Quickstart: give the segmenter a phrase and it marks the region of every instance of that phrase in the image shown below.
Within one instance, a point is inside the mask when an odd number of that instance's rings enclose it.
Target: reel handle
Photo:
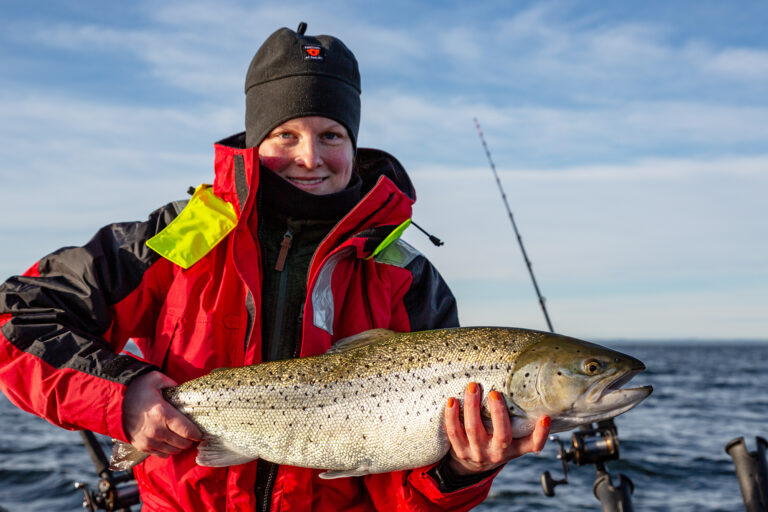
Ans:
[[[541,476],[541,483],[544,494],[549,497],[555,496],[555,487],[559,485],[568,484],[567,474],[568,472],[568,468],[567,461],[574,457],[569,451],[564,448],[564,445],[557,435],[550,435],[549,440],[558,444],[558,453],[557,458],[562,461],[563,475],[564,475],[562,479],[554,479],[549,471],[545,471]]]

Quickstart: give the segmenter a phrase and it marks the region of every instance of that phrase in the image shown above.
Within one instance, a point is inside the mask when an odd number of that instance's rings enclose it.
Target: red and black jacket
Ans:
[[[168,227],[185,206],[185,202],[172,203],[153,212],[146,221],[114,224],[102,228],[85,246],[63,248],[41,259],[22,276],[12,277],[0,287],[0,388],[14,404],[67,429],[86,429],[126,441],[121,419],[126,386],[137,376],[159,368],[180,383],[217,369],[261,362],[260,288],[260,247],[252,228],[259,214],[255,205],[259,181],[257,149],[241,147],[242,134],[215,144],[215,178],[212,190],[216,197],[231,204],[237,216],[235,227],[204,255],[186,269],[150,249],[145,243]],[[339,339],[373,328],[409,331],[458,325],[455,301],[444,281],[426,258],[400,239],[386,245],[387,236],[409,219],[416,192],[398,161],[382,151],[359,149],[356,167],[363,181],[363,197],[318,246],[309,268],[299,357],[323,354]],[[272,489],[271,510],[467,510],[485,499],[492,479],[445,494],[426,468],[332,480],[319,479],[317,470],[280,465]],[[195,465],[195,448],[166,459],[151,457],[134,469],[145,510],[253,510],[257,461],[221,469]],[[131,338],[141,350],[144,360],[120,352]]]

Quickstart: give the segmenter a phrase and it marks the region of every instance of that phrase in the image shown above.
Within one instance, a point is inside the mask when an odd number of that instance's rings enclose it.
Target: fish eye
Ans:
[[[584,367],[585,372],[589,375],[596,375],[600,370],[602,366],[599,361],[593,359],[585,362]]]

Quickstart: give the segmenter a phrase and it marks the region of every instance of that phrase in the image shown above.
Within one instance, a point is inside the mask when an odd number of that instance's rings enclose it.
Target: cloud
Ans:
[[[14,23],[8,36],[25,44],[35,44],[60,50],[117,55],[123,60],[132,55],[147,67],[147,74],[169,86],[210,98],[242,92],[243,77],[251,57],[266,37],[279,27],[287,25],[294,29],[299,20],[307,20],[314,29],[309,33],[343,33],[345,42],[354,48],[364,69],[384,71],[416,69],[420,60],[428,58],[427,51],[416,34],[357,19],[352,8],[347,12],[330,11],[317,3],[306,3],[293,6],[255,6],[238,2],[215,4],[208,2],[165,2],[146,9],[147,23],[139,28],[102,26],[91,23],[81,24],[66,21]]]
[[[150,211],[172,200],[185,198],[186,187],[211,180],[213,131],[218,137],[227,132],[221,129],[231,123],[226,109],[200,107],[174,108],[155,108],[148,106],[126,106],[68,97],[63,93],[49,96],[6,90],[0,92],[0,115],[5,121],[0,127],[0,136],[5,142],[0,148],[0,165],[2,217],[0,224],[0,247],[13,248],[0,263],[0,272],[3,276],[22,271],[34,260],[60,246],[84,243],[98,227],[109,222],[144,219]]]
[[[491,21],[464,9],[460,21],[429,9],[410,8],[408,22],[398,26],[377,21],[370,9],[348,1],[332,12],[319,4],[308,2],[288,6],[252,5],[241,2],[189,2],[143,3],[147,24],[121,27],[66,21],[28,22],[11,26],[15,41],[83,52],[134,56],[146,66],[147,75],[169,86],[210,99],[241,93],[244,71],[255,49],[277,26],[294,26],[301,19],[309,21],[310,33],[325,32],[340,34],[357,55],[361,65],[365,93],[381,94],[395,83],[408,85],[402,92],[450,100],[461,86],[464,97],[481,98],[495,106],[558,104],[580,107],[650,99],[660,102],[710,100],[725,88],[739,86],[739,100],[732,95],[720,95],[719,101],[763,103],[768,58],[764,49],[745,46],[717,46],[715,42],[678,33],[668,23],[617,19],[596,8],[585,15],[554,1],[522,9],[499,9],[499,15]]]
[[[762,195],[768,184],[768,155],[751,158],[723,158],[715,161],[679,159],[642,161],[628,165],[575,167],[571,169],[503,171],[499,174],[519,229],[545,295],[609,297],[660,290],[688,289],[707,292],[738,285],[746,287],[768,284],[768,264],[762,255],[768,253],[768,225],[752,222],[768,214]],[[417,232],[409,232],[408,237],[435,262],[450,281],[488,283],[496,279],[517,279],[526,290],[528,277],[511,226],[489,168],[443,170],[416,168],[411,172],[420,197],[413,214],[418,223],[444,240],[447,246],[433,249]]]
[[[190,155],[197,155],[211,144],[214,138],[226,133],[239,123],[241,113],[223,106],[197,105],[180,108],[160,108],[80,99],[62,94],[48,95],[5,90],[0,95],[0,114],[6,122],[0,127],[0,136],[9,143],[0,148],[4,161],[1,173],[12,173],[13,168],[25,167],[37,173],[54,175],[63,168],[90,176],[116,168],[146,175],[149,161],[161,161],[172,170],[190,163]]]
[[[0,80],[2,211],[0,246],[9,249],[0,265],[0,273],[18,272],[42,254],[66,244],[82,243],[105,222],[144,218],[149,210],[183,196],[187,186],[211,180],[212,142],[243,127],[242,77],[256,47],[277,27],[308,21],[310,33],[337,33],[356,52],[362,68],[364,90],[361,144],[390,150],[407,166],[419,193],[414,219],[447,243],[436,249],[413,228],[405,236],[435,262],[461,298],[463,322],[544,326],[527,272],[471,119],[480,120],[557,330],[590,337],[749,336],[765,332],[763,291],[768,283],[768,230],[764,191],[768,189],[768,108],[764,93],[768,67],[765,47],[744,38],[735,43],[688,32],[660,18],[644,21],[611,15],[604,9],[574,9],[560,3],[473,5],[449,4],[437,10],[404,3],[396,14],[383,5],[297,3],[284,6],[270,4],[151,1],[138,4],[139,17],[125,23],[48,19],[5,20],[1,37],[18,47],[17,63]],[[96,77],[103,86],[64,77]]]
[[[649,154],[668,155],[735,153],[741,151],[760,152],[768,138],[768,107],[720,104],[690,101],[656,101],[649,99],[584,108],[537,106],[496,105],[457,97],[447,99],[403,93],[398,91],[384,91],[364,98],[364,117],[360,136],[362,145],[371,139],[386,147],[405,147],[415,151],[403,155],[421,164],[429,161],[444,164],[457,160],[468,166],[483,159],[482,153],[472,119],[479,118],[493,156],[500,167],[573,165],[583,162],[615,161]]]
[[[438,75],[440,80],[463,85],[474,95],[492,96],[497,104],[503,101],[585,104],[597,104],[607,101],[633,101],[639,97],[677,100],[694,97],[711,98],[738,85],[740,98],[730,97],[735,102],[747,99],[765,104],[766,54],[762,47],[724,45],[701,34],[683,33],[666,21],[641,21],[614,18],[601,9],[579,9],[564,3],[549,2],[484,21],[484,25],[474,24],[472,19],[463,21],[457,30],[460,42],[468,51],[458,51],[450,38],[441,38],[445,66]],[[754,87],[754,80],[759,80],[763,87]]]
[[[714,53],[705,63],[708,68],[729,78],[741,79],[760,80],[764,85],[768,77],[768,51],[760,49],[742,48],[732,48]]]
[[[716,340],[765,339],[764,334],[768,328],[768,320],[764,314],[764,300],[758,290],[747,291],[739,290],[709,292],[700,290],[677,292],[665,290],[655,293],[611,296],[610,300],[588,296],[564,298],[548,295],[547,308],[555,331],[593,341],[624,339],[693,339]],[[510,294],[517,292],[512,300],[467,300],[460,287],[454,287],[460,306],[460,317],[463,325],[505,325],[547,330],[547,326],[530,283],[520,283],[509,289]]]

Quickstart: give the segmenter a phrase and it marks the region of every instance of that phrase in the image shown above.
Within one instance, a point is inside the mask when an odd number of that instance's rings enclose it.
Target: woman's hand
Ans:
[[[528,436],[513,440],[511,422],[505,402],[501,394],[494,390],[488,395],[488,407],[490,411],[494,434],[488,435],[481,419],[481,407],[482,391],[476,383],[472,382],[467,386],[464,404],[464,426],[460,420],[459,404],[455,398],[449,398],[445,413],[445,422],[447,434],[451,444],[449,464],[451,470],[460,475],[484,472],[498,467],[528,452],[541,452],[546,442],[550,428],[550,416],[542,416],[537,420],[534,431]]]
[[[174,380],[157,370],[137,377],[129,384],[124,401],[122,419],[124,429],[131,444],[140,451],[164,458],[183,451],[202,439],[202,433],[190,420],[164,399],[161,389],[177,385]]]

